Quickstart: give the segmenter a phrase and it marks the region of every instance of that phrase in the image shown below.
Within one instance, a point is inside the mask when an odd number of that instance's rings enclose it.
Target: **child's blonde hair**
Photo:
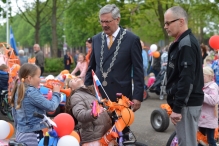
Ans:
[[[204,66],[206,67],[203,67],[203,72],[204,74],[209,75],[213,77],[214,77],[214,72],[212,68],[208,66]]]
[[[16,109],[22,108],[21,107],[21,103],[24,97],[25,93],[25,88],[24,79],[28,78],[28,76],[32,76],[31,77],[35,76],[37,71],[40,68],[37,65],[28,63],[26,63],[22,65],[20,69],[18,75],[19,77],[20,78],[15,81],[15,85],[12,91],[11,102],[10,102],[12,106],[14,106],[15,94],[17,90],[18,92],[18,96]]]
[[[65,78],[64,86],[65,84],[65,88],[69,88],[69,81],[72,79],[68,78],[66,80]]]
[[[208,61],[212,62],[213,61],[212,56],[206,56],[206,58],[204,60],[204,66],[208,65],[207,62]]]
[[[149,76],[150,77],[154,77],[156,75],[154,73],[150,73]]]

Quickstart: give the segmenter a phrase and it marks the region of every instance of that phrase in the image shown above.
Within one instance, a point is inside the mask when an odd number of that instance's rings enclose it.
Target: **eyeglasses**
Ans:
[[[108,24],[116,19],[111,19],[113,20],[105,21],[100,20],[98,21],[102,24],[104,23]]]
[[[171,21],[164,22],[166,23],[163,24],[168,26],[172,23],[181,19],[179,18]]]

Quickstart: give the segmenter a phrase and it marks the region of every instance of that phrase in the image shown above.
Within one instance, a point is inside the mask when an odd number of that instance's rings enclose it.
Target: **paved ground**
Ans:
[[[174,131],[174,127],[172,123],[170,121],[170,124],[166,131],[164,132],[156,132],[152,127],[150,121],[150,116],[153,110],[154,110],[160,107],[160,104],[165,103],[167,102],[164,100],[159,100],[158,96],[154,94],[150,94],[151,96],[150,98],[143,102],[142,101],[141,109],[136,112],[135,115],[135,120],[133,125],[132,123],[131,129],[135,134],[136,137],[139,142],[147,144],[149,146],[166,146],[166,143],[169,137],[172,133]]]
[[[135,115],[135,120],[131,127],[131,129],[134,133],[136,137],[139,142],[147,144],[149,146],[165,146],[168,139],[171,134],[174,130],[174,127],[172,123],[171,122],[168,128],[165,132],[156,132],[152,127],[150,123],[150,116],[153,110],[158,109],[161,103],[166,103],[166,101],[164,100],[159,100],[158,96],[154,94],[150,94],[151,96],[150,98],[143,102],[142,101],[141,109],[136,112]],[[4,116],[0,114],[0,120],[8,120],[7,117]]]

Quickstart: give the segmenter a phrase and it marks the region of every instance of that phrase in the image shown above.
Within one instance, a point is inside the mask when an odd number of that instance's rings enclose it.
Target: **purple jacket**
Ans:
[[[210,81],[212,82],[205,83],[203,88],[204,94],[204,100],[201,113],[199,120],[198,126],[201,127],[209,128],[213,129],[218,127],[218,118],[216,112],[218,109],[214,106],[219,103],[219,91],[218,86],[214,81]]]

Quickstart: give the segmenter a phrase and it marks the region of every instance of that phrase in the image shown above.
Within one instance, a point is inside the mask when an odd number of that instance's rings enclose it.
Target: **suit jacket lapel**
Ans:
[[[116,47],[118,44],[118,39],[120,38],[120,34],[124,33],[123,32],[123,30],[120,26],[120,30],[113,43],[110,49],[108,49],[107,42],[105,43],[104,50],[103,67],[105,63],[105,62],[109,60],[111,63],[112,60],[113,55],[114,57],[114,52],[116,51]],[[121,39],[121,43],[122,43],[126,35],[124,35],[122,41]],[[106,39],[106,36],[105,37]]]

